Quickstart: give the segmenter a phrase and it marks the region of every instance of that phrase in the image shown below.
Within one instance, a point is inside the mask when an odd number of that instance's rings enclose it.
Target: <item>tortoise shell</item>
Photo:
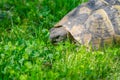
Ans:
[[[104,44],[112,44],[114,42],[120,42],[120,1],[118,0],[90,0],[90,1],[80,5],[71,11],[58,22],[50,31],[50,37],[51,41],[59,42],[59,41],[63,40],[68,33],[70,33],[70,34],[74,39],[75,40],[81,44],[88,46],[92,45],[93,47],[97,47],[104,46]]]

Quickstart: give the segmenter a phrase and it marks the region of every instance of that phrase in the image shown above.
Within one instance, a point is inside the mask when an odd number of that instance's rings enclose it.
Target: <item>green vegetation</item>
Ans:
[[[88,52],[84,46],[78,46],[73,44],[68,41],[61,43],[60,42],[57,46],[53,46],[50,42],[49,37],[49,29],[58,21],[68,12],[75,7],[81,3],[86,0],[33,0],[35,1],[29,0],[1,0],[0,3],[0,80],[120,80],[120,50],[119,46],[107,47],[102,51],[90,51]]]

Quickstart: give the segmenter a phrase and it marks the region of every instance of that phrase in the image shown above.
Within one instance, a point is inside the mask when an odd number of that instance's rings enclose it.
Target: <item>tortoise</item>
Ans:
[[[70,37],[74,39],[71,39],[79,43],[88,47],[91,46],[94,48],[97,48],[102,47],[106,44],[119,43],[120,41],[120,0],[90,0],[87,2],[82,4],[75,8],[62,18],[54,27],[50,29],[50,39],[52,43],[58,43],[58,42],[66,40],[69,36]]]

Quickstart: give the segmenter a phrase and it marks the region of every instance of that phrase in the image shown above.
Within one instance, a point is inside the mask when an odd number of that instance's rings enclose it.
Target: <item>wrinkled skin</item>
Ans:
[[[53,44],[57,44],[55,43],[66,40],[67,38],[68,31],[66,31],[63,27],[60,27],[56,28],[52,28],[50,31],[50,39]]]

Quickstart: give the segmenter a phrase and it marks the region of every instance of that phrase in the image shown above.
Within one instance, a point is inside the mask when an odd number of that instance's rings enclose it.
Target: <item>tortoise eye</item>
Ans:
[[[55,37],[57,38],[61,37],[59,36],[59,35]]]

